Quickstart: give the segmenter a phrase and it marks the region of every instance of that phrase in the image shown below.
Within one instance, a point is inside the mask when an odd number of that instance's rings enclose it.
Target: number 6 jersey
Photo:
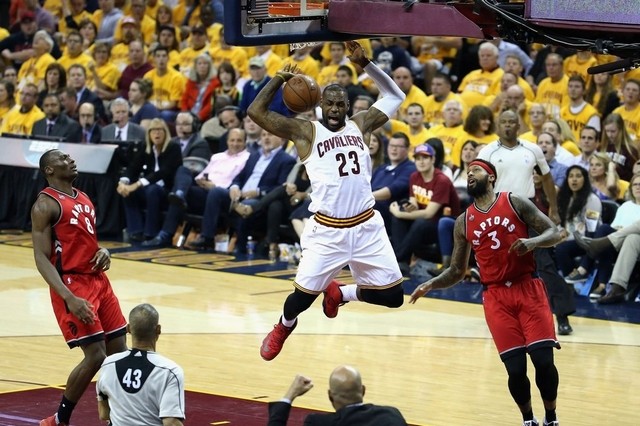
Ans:
[[[53,245],[50,260],[60,274],[79,273],[93,274],[97,272],[92,270],[93,265],[90,261],[99,249],[95,226],[95,209],[90,199],[81,191],[74,188],[75,196],[70,195],[50,187],[47,187],[40,192],[52,198],[60,205],[60,215],[58,219],[52,226],[52,239]]]
[[[312,122],[315,136],[311,152],[304,163],[312,186],[310,211],[319,213],[336,218],[346,218],[355,216],[373,207],[375,202],[371,188],[371,161],[368,147],[365,143],[362,133],[353,121],[347,120],[345,125],[339,132],[332,132],[317,121]]]
[[[511,203],[509,193],[505,192],[499,192],[493,204],[485,211],[479,210],[474,203],[465,211],[466,238],[474,251],[477,262],[480,270],[481,282],[486,285],[507,283],[527,274],[532,274],[535,270],[533,251],[519,257],[515,252],[509,253],[509,249],[514,242],[521,238],[528,238],[528,227],[522,220]]]

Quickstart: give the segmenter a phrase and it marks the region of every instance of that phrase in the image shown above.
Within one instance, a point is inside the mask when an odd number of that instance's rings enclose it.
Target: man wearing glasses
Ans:
[[[408,136],[403,133],[399,132],[393,134],[387,145],[388,164],[381,166],[374,170],[371,181],[371,185],[375,202],[374,209],[380,212],[384,220],[386,229],[390,232],[391,226],[391,215],[389,209],[392,202],[396,202],[408,198],[409,192],[409,178],[412,173],[416,171],[415,164],[408,158],[410,143]]]
[[[33,84],[29,82],[22,90],[20,98],[20,108],[14,108],[7,113],[3,120],[0,129],[1,134],[7,133],[21,135],[30,135],[35,122],[46,117],[44,112],[35,105],[38,92],[38,88]]]

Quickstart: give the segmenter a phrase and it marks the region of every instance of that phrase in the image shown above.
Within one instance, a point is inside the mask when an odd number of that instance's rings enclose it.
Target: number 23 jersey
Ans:
[[[346,218],[355,216],[373,207],[375,202],[371,188],[371,161],[368,147],[365,143],[362,133],[353,121],[347,120],[344,127],[339,132],[332,132],[317,121],[312,122],[314,129],[314,139],[311,152],[304,162],[311,184],[311,204],[309,208],[311,212],[318,212],[331,217],[340,218]]]
[[[466,237],[475,253],[476,259],[480,270],[481,282],[486,285],[495,284],[502,284],[535,271],[535,263],[532,251],[520,256],[513,252],[509,253],[509,249],[514,242],[521,238],[528,238],[528,226],[522,220],[511,203],[509,192],[499,192],[494,203],[485,211],[477,209],[475,203],[468,207],[465,214]]]

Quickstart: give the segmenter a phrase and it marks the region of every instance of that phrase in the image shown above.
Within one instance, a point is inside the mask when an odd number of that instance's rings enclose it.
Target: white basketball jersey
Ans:
[[[365,143],[362,133],[353,121],[348,120],[343,128],[337,132],[332,132],[317,121],[312,122],[315,129],[315,136],[311,152],[304,162],[311,184],[311,203],[309,208],[310,212],[317,212],[335,218],[346,218],[355,216],[373,207],[375,202],[371,188],[371,161],[368,147]]]

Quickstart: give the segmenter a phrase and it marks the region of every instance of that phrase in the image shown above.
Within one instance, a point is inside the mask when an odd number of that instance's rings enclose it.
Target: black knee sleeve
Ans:
[[[530,354],[531,359],[536,371],[535,378],[537,387],[539,388],[542,399],[546,401],[555,401],[557,397],[557,393],[559,382],[559,375],[556,367],[554,363],[553,348],[551,347],[545,347],[533,350]]]
[[[284,305],[284,315],[287,320],[292,320],[298,316],[302,312],[308,309],[319,295],[306,293],[296,288],[295,288],[293,293],[290,294],[287,298]]]
[[[360,289],[360,295],[363,301],[367,303],[384,306],[392,308],[397,308],[403,305],[404,299],[403,285],[399,284],[389,288],[380,290],[374,289]]]
[[[526,353],[524,351],[502,360],[508,373],[508,387],[514,401],[519,405],[523,405],[530,401],[531,397],[530,386],[530,382],[527,376],[527,366]]]

